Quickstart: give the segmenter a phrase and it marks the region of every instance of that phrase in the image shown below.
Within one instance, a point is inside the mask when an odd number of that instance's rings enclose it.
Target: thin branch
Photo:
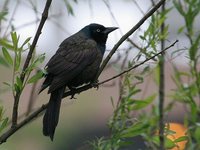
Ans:
[[[103,62],[96,77],[97,80],[99,76],[107,64],[109,60],[110,60],[112,56],[116,51],[121,44],[131,35],[146,21],[160,6],[166,1],[164,0],[162,0],[158,2],[144,17],[130,30],[123,36],[121,38],[115,45],[111,51]]]
[[[14,127],[16,128],[11,128],[6,132],[2,135],[1,134],[0,140],[0,144],[4,143],[4,141],[5,143],[7,139],[17,131],[25,125],[30,122],[34,120],[33,119],[37,117],[43,110],[45,110],[48,104],[44,104],[44,105],[34,112],[29,116],[26,118],[21,122]]]
[[[27,117],[30,113],[34,105],[34,104],[36,97],[36,90],[38,82],[37,80],[36,82],[34,82],[31,88],[30,97],[29,98],[28,105],[26,113],[26,115]],[[35,70],[35,74],[37,74],[39,71],[40,70]]]
[[[148,58],[141,62],[142,63],[136,64],[136,65],[131,67],[116,75],[110,78],[98,83],[98,85],[100,85],[112,80],[119,77],[120,76],[132,70],[137,68],[138,67],[142,65],[148,61],[151,60],[157,56],[161,54],[167,50],[175,45],[178,41],[177,39],[176,41],[169,46],[167,47],[163,50],[158,53],[157,53],[154,55]]]
[[[136,48],[139,50],[140,50],[140,52],[147,56],[149,56],[151,55],[147,53],[145,48],[143,48],[139,46],[129,38],[126,40],[131,43],[129,44],[131,44]],[[156,61],[156,59],[152,59],[155,61]]]
[[[162,52],[160,57],[159,60],[159,70],[160,68],[159,76],[160,80],[159,81],[159,100],[158,104],[159,114],[159,139],[160,143],[159,148],[160,150],[164,150],[165,149],[165,145],[164,142],[165,144],[164,133],[164,125],[165,127],[164,120],[164,109],[165,93],[165,76],[164,72],[165,64],[165,52]],[[161,34],[163,35],[165,31],[164,32],[165,28],[165,23],[163,22],[161,26]],[[161,42],[161,49],[164,49],[165,45],[165,41],[162,37]],[[164,13],[165,9],[165,2],[162,6],[162,8],[161,12]]]
[[[141,7],[139,5],[136,0],[132,0],[133,2],[141,13],[144,15],[145,14]]]
[[[122,84],[124,77],[125,76],[121,75],[119,81],[118,80],[119,91],[119,95],[117,105],[116,109],[117,108],[118,108],[120,103],[122,99],[122,96],[124,92],[123,82]],[[126,62],[127,62],[129,52],[130,52],[129,48],[126,52],[125,58],[123,59],[122,64],[120,70],[124,70]]]
[[[12,22],[14,18],[14,17],[16,14],[17,9],[19,5],[19,0],[17,0],[16,3],[16,4],[10,18],[8,22],[8,24],[3,35],[4,38],[6,34],[7,33],[9,28],[12,26]]]
[[[42,18],[39,25],[33,41],[30,47],[30,50],[29,51],[23,67],[20,77],[22,83],[24,82],[25,74],[27,68],[28,68],[30,61],[32,57],[32,55],[38,40],[40,35],[45,22],[48,17],[48,11],[51,4],[52,0],[47,0],[46,3],[44,10],[42,14]],[[12,119],[12,128],[15,128],[16,124],[17,126],[18,110],[19,101],[21,94],[21,92],[17,92],[15,97],[14,100],[13,110]]]

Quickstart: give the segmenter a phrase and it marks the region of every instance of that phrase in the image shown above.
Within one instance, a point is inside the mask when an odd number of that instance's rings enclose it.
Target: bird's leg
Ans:
[[[68,87],[72,93],[71,96],[70,100],[71,99],[78,99],[74,97],[76,93],[76,91],[75,93],[76,88],[71,86],[68,86]]]
[[[94,81],[93,81],[89,84],[93,85],[91,86],[97,89],[98,91],[99,88],[98,81],[99,83],[98,79]]]

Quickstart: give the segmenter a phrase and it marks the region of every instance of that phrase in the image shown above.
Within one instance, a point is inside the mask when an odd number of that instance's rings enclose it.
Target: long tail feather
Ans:
[[[53,141],[55,130],[59,120],[59,116],[60,110],[61,101],[65,88],[66,87],[63,87],[59,89],[52,92],[50,98],[48,106],[43,119],[43,134],[46,136],[50,136],[51,140]]]

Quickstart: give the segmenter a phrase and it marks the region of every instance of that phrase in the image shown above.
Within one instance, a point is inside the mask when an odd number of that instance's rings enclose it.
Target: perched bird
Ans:
[[[62,98],[67,86],[71,91],[75,88],[84,84],[91,83],[95,82],[95,77],[97,73],[105,51],[107,38],[109,33],[117,29],[117,27],[105,27],[102,25],[93,23],[93,24],[88,25],[83,28],[78,32],[64,40],[60,45],[56,53],[49,61],[46,66],[47,73],[45,77],[45,80],[42,85],[40,92],[44,90],[45,88],[49,87],[48,92],[51,94],[47,109],[44,116],[43,121],[43,134],[46,136],[50,136],[51,140],[53,141],[56,126],[57,126],[59,118],[60,107]]]

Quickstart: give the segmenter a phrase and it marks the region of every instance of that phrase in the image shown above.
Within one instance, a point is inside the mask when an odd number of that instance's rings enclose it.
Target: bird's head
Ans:
[[[119,28],[115,27],[104,27],[103,25],[92,23],[94,24],[91,24],[87,26],[84,28],[83,29],[85,33],[87,33],[88,36],[94,40],[99,44],[106,44],[106,39],[107,41],[108,34],[117,29]]]

